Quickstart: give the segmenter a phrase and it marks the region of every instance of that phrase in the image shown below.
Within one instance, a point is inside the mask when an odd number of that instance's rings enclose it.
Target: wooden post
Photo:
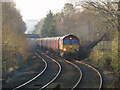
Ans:
[[[3,62],[4,66],[4,73],[6,79],[7,71],[7,61],[5,61]]]
[[[21,54],[18,54],[17,57],[17,61],[18,69],[22,69],[23,65],[23,58]]]

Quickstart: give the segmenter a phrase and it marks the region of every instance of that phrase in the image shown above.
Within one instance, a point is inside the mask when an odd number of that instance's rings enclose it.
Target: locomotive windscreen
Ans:
[[[78,43],[79,45],[78,40],[72,40],[72,45],[78,45]]]
[[[70,40],[64,40],[64,45],[70,45]]]
[[[74,40],[64,40],[64,45],[71,45],[69,44],[74,45],[78,45],[79,43],[79,41],[77,40],[72,39]]]

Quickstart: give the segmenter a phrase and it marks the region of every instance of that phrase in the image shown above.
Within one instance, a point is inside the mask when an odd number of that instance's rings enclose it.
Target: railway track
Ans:
[[[36,50],[38,51],[35,54],[40,58],[41,58],[45,65],[45,66],[42,72],[41,72],[36,76],[28,81],[14,88],[13,90],[25,88],[30,88],[39,90],[47,88],[51,88],[52,84],[57,83],[60,85],[60,89],[72,89],[89,88],[95,88],[99,90],[101,89],[102,85],[102,77],[100,73],[93,67],[87,64],[80,61],[76,60],[69,61],[57,56],[49,55],[49,56],[45,54],[40,51]]]
[[[59,58],[60,58],[64,60],[69,63],[74,63],[72,64],[77,65],[78,68],[81,68],[82,72],[82,80],[79,82],[78,83],[76,86],[78,87],[76,88],[80,88],[78,89],[83,88],[95,88],[99,90],[101,89],[102,85],[102,77],[98,70],[94,68],[94,67],[90,65],[77,60],[75,60],[69,61],[60,57],[56,57]]]
[[[72,89],[72,90],[76,88],[81,80],[82,76],[82,72],[80,68],[76,65],[66,60],[61,59],[57,57],[51,56],[53,58],[60,63],[62,67],[62,71],[60,75],[57,79],[57,80],[54,81],[53,84],[55,83],[59,83],[60,85],[60,89]],[[50,88],[51,88],[51,86],[47,87]],[[46,56],[45,53],[44,55]]]
[[[35,52],[34,52],[39,58],[41,58],[44,63],[45,65],[44,69],[37,75],[33,78],[22,84],[18,86],[13,89],[14,90],[21,88],[26,85],[30,83],[39,77],[41,76],[39,75],[42,75],[45,71],[46,70],[48,65],[46,61],[42,58],[39,56],[41,55],[39,55]]]
[[[52,62],[49,61],[51,60],[43,59],[37,52],[36,55],[38,55],[45,63],[45,67],[43,71],[38,74],[38,75],[26,82],[20,85],[13,89],[14,90],[24,88],[31,88],[36,90],[37,89],[43,89],[49,85],[51,83],[57,78],[61,71],[61,67],[59,63],[53,59],[48,57],[50,59],[51,59]],[[54,74],[50,72],[51,70],[56,72],[53,73],[56,73]],[[51,68],[49,67],[54,66]],[[57,70],[53,70],[54,69],[55,69]],[[57,69],[56,68],[57,66]]]
[[[39,75],[43,73],[45,72],[43,71],[45,71],[47,67],[47,63],[36,55],[35,53],[32,53],[29,58],[28,62],[26,63],[27,67],[20,68],[20,69],[15,72],[17,74],[15,74],[5,82],[2,83],[2,86],[3,90],[5,89],[6,90],[6,89],[11,90],[17,88],[15,89],[19,88],[21,88],[19,87],[17,87],[21,85],[21,87],[24,86],[31,82],[32,77],[33,79],[37,78],[37,75]],[[34,62],[33,60],[34,57]],[[25,83],[26,81],[26,84]]]
[[[59,75],[61,73],[61,69],[62,69],[60,64],[54,59],[48,56],[43,53],[41,54],[43,54],[48,58],[50,59],[57,64],[59,68],[58,72],[53,79],[41,88],[39,89],[43,89],[53,82]]]
[[[83,72],[83,83],[85,83],[86,82],[86,80],[84,80],[84,79],[91,80],[88,82],[88,86],[82,84],[81,85],[79,85],[80,88],[98,88],[98,90],[100,90],[102,88],[102,83],[103,81],[102,81],[102,77],[100,73],[97,69],[90,65],[80,61],[77,60],[73,60],[74,63],[76,63],[79,67],[81,67],[82,70],[84,70],[85,72]],[[85,71],[84,68],[82,68],[82,65],[84,65],[86,69]],[[90,79],[88,78],[89,75],[92,77]],[[91,73],[92,74],[92,76],[90,74],[87,74],[87,73]],[[87,75],[87,77],[84,76]],[[87,70],[87,71],[86,71]]]

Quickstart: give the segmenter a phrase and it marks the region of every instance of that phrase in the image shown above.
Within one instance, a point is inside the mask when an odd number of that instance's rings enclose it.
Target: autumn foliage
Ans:
[[[14,3],[12,2],[5,2],[7,3],[2,3],[2,55],[3,71],[3,77],[5,73],[8,73],[18,68],[17,63],[17,57],[20,53],[23,57],[23,60],[24,64],[27,58],[28,54],[27,49],[28,51],[28,47],[26,39],[24,35],[24,33],[26,29],[24,21],[22,20],[22,16],[21,16],[19,11],[16,8]]]
[[[91,59],[94,60],[96,60],[99,64],[99,60],[106,65],[112,67],[114,71],[120,75],[120,59],[119,55],[120,51],[118,47],[120,47],[119,45],[120,41],[119,39],[120,37],[120,32],[118,32],[117,31],[118,30],[118,21],[119,17],[118,13],[117,8],[120,3],[116,2],[115,3],[109,2],[101,2],[103,1],[97,2],[87,2],[82,4],[80,3],[82,2],[78,1],[78,6],[77,4],[75,5],[81,8],[76,8],[75,6],[70,3],[66,3],[61,11],[56,13],[57,14],[52,14],[53,16],[52,18],[55,20],[54,25],[54,30],[58,36],[60,35],[73,34],[79,37],[80,41],[80,46],[82,46],[82,48],[80,48],[80,50],[82,53],[79,54],[85,56],[87,55],[84,55],[90,51],[92,51],[85,47],[89,46],[92,42],[96,41],[106,33],[103,39],[101,39],[102,41],[106,43],[106,42],[110,43],[111,46],[110,51],[106,50],[104,50],[104,52],[101,52],[102,50],[99,49],[94,47],[93,52],[97,52],[91,55],[94,55],[96,57]],[[44,34],[48,34],[42,29],[48,26],[44,21],[46,18],[50,18],[48,16],[48,14],[45,19],[43,19],[37,24],[36,33]],[[84,53],[81,51],[85,51],[86,53]],[[116,35],[116,31],[118,33]],[[99,45],[101,42],[97,44]],[[77,1],[78,0],[76,0],[73,2]],[[119,37],[118,38],[118,39],[115,38]]]

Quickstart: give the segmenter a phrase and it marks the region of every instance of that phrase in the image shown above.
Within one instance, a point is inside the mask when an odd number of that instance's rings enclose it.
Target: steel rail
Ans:
[[[103,81],[101,80],[103,80],[101,75],[99,71],[94,67],[83,62],[76,60],[74,60],[74,61],[82,64],[87,66],[95,71],[96,71],[100,78],[100,81],[99,90],[101,90],[102,84]]]
[[[80,82],[82,78],[82,70],[76,65],[69,61],[65,59],[64,60],[68,63],[69,63],[75,67],[79,70],[80,76],[77,82],[72,88],[71,90],[75,89]]]
[[[77,82],[72,88],[71,90],[75,89],[80,82],[82,78],[82,71],[78,66],[67,60],[62,58],[64,60],[68,63],[69,63],[75,67],[79,70],[80,76]],[[59,56],[58,58],[60,58]]]
[[[39,89],[39,90],[43,89],[53,82],[59,75],[61,71],[61,65],[54,59],[45,54],[38,50],[38,51],[53,61],[59,66],[59,70],[55,77],[49,82],[45,85],[43,86],[41,86],[43,87]]]
[[[47,68],[47,66],[48,66],[46,61],[41,57],[39,56],[41,55],[39,55],[35,52],[34,52],[37,56],[42,59],[42,60],[45,64],[45,66],[43,70],[42,69],[42,73],[41,71],[38,75],[26,82],[11,90],[15,90],[20,88],[28,84],[37,78],[44,73]]]

